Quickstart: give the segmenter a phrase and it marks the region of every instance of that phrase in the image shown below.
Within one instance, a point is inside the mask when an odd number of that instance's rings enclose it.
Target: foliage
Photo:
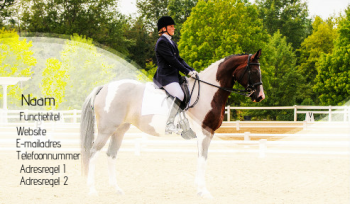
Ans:
[[[141,70],[141,71],[137,77],[139,81],[145,82],[152,81],[153,81],[153,77],[157,69],[157,67],[152,61],[146,64],[146,70]],[[146,71],[147,70],[149,71]]]
[[[69,76],[67,74],[67,67],[62,67],[62,62],[61,62],[57,59],[53,58],[49,58],[46,63],[46,67],[43,72],[43,78],[42,83],[40,87],[42,92],[45,97],[54,97],[56,102],[55,103],[55,104],[56,110],[63,101],[64,103],[64,98],[66,89],[67,81],[69,80]],[[47,109],[51,109],[53,107],[51,106],[47,106],[46,105]]]
[[[192,11],[191,15],[183,25],[181,39],[179,43],[179,49],[181,54],[187,63],[198,71],[202,70],[214,62],[229,55],[245,52],[251,53],[255,52],[262,47],[263,42],[267,40],[268,36],[266,32],[263,28],[262,21],[258,17],[257,9],[255,5],[238,0],[231,0],[225,1],[221,0],[217,1],[210,0],[208,1],[199,1]]]
[[[147,50],[152,50],[146,58],[146,61],[140,66],[144,67],[144,64],[149,62],[151,60],[155,62],[156,60],[154,52],[154,48],[157,40],[159,36],[158,37],[157,23],[158,19],[162,16],[168,15],[168,0],[137,0],[137,5],[138,11],[140,14],[140,19],[137,20],[137,22],[142,22],[144,27],[143,29],[146,31],[146,35],[148,35],[147,41],[149,46]]]
[[[307,36],[310,32],[311,19],[308,18],[308,12],[307,3],[300,0],[257,0],[257,4],[259,9],[259,17],[263,20],[264,26],[267,30],[270,35],[272,35],[279,30],[282,35],[286,37],[288,43],[292,43],[293,48],[298,49],[301,43]]]
[[[0,4],[0,11],[2,11],[6,9],[8,7],[14,3],[14,0],[3,0],[5,1],[1,1]]]
[[[169,0],[137,0],[137,5],[138,11],[143,19],[147,22],[144,23],[147,25],[147,30],[152,31],[157,34],[158,32],[157,27],[157,23],[158,19],[162,16],[168,15],[168,6]]]
[[[128,57],[138,64],[141,68],[146,68],[146,72],[148,70],[146,65],[145,64],[153,60],[154,54],[154,48],[156,40],[152,38],[152,37],[148,32],[146,28],[146,24],[142,18],[138,18],[135,22],[133,22],[132,26],[125,30],[124,35],[131,41],[130,45],[128,49],[130,53]]]
[[[61,69],[64,73],[65,69],[67,77],[61,80],[66,82],[65,95],[65,100],[62,104],[62,108],[69,109],[79,109],[86,97],[94,87],[110,82],[114,78],[116,74],[114,73],[111,65],[106,63],[104,59],[93,44],[92,39],[74,34],[71,38],[71,40],[67,40],[64,49],[61,53],[62,64]],[[62,81],[61,84],[56,84],[56,90],[63,89]]]
[[[36,65],[36,60],[33,56],[33,53],[30,49],[32,45],[30,41],[28,43],[26,39],[20,40],[18,34],[13,30],[9,31],[4,29],[0,29],[0,77],[30,77],[32,73],[31,68]],[[19,100],[21,99],[21,94],[26,87],[20,87],[20,83],[16,85],[8,87],[8,104],[19,104]],[[1,98],[3,93],[0,93]]]
[[[123,35],[123,31],[126,24],[126,18],[117,11],[117,1],[113,0],[99,0],[101,1],[85,0],[59,1],[54,0],[21,0],[15,9],[16,11],[13,15],[13,17],[19,17],[17,24],[20,30],[32,33],[32,35],[37,35],[37,33],[49,33],[47,34],[57,36],[57,34],[70,35],[74,33],[78,33],[82,35],[88,36],[99,43],[112,48],[126,55],[128,54],[128,49],[129,43]]]
[[[346,15],[340,21],[338,27],[338,36],[335,42],[334,48],[332,53],[322,55],[319,61],[319,72],[316,78],[316,84],[314,87],[315,92],[319,94],[319,98],[322,105],[342,105],[350,100],[350,78],[349,80],[350,72],[350,5],[345,11]]]
[[[169,0],[168,9],[170,17],[171,16],[172,16],[176,24],[175,36],[174,34],[173,39],[173,40],[177,42],[180,40],[181,36],[180,31],[181,33],[183,23],[185,22],[190,15],[191,13],[192,8],[197,4],[198,0]]]
[[[158,37],[156,22],[163,15],[171,15],[177,24],[173,40],[178,41],[181,57],[199,72],[212,63],[229,55],[243,53],[254,53],[262,47],[261,65],[262,77],[266,99],[260,103],[252,103],[249,98],[231,94],[228,103],[232,106],[283,106],[299,104],[304,105],[341,105],[349,99],[350,51],[350,38],[349,7],[339,23],[335,17],[324,20],[317,16],[311,21],[305,1],[299,0],[258,0],[253,5],[246,0],[137,0],[138,17],[134,18],[121,15],[117,10],[117,0],[74,0],[68,1],[46,0],[4,0],[5,4],[0,4],[0,26],[14,28],[23,36],[49,36],[68,38],[72,35],[71,41],[67,41],[60,56],[46,53],[47,49],[40,47],[33,54],[34,46],[25,39],[21,40],[15,31],[0,30],[0,76],[29,76],[33,78],[21,90],[18,86],[8,86],[9,105],[14,105],[21,93],[27,92],[39,94],[39,90],[34,90],[40,80],[41,92],[45,97],[54,95],[60,109],[80,108],[82,102],[93,87],[127,76],[131,77],[130,70],[126,62],[115,63],[110,58],[102,55],[96,44],[113,49],[125,55],[129,62],[133,61],[139,65],[138,80],[143,81],[151,81],[156,70],[154,47]],[[254,117],[277,120],[292,119],[293,111],[242,111],[234,113],[238,118],[248,114]],[[242,88],[236,83],[235,88]]]
[[[172,39],[177,43],[181,37],[180,33],[182,28],[182,24],[186,21],[187,17],[190,15],[192,7],[197,3],[197,0],[138,0],[137,5],[140,16],[135,22],[133,28],[129,31],[127,31],[127,36],[135,36],[136,42],[134,48],[133,46],[129,49],[130,53],[130,58],[137,62],[143,68],[148,71],[146,64],[151,61],[156,62],[154,51],[155,43],[159,37],[157,27],[157,23],[158,19],[162,16],[167,15],[171,16],[174,20],[176,24],[175,28],[175,34]]]
[[[263,86],[266,98],[255,106],[291,106],[295,105],[297,100],[302,97],[303,91],[302,86],[305,82],[305,78],[296,71],[296,56],[290,43],[288,44],[285,36],[284,38],[278,30],[266,44],[262,53],[262,57],[260,61],[261,65]],[[274,120],[293,120],[293,112],[285,111],[265,110],[259,112],[246,111],[253,116],[258,116],[267,115]],[[247,105],[247,102],[243,104]]]
[[[320,56],[324,53],[328,54],[332,52],[333,48],[333,42],[336,38],[337,34],[335,27],[335,23],[334,18],[330,18],[324,21],[317,15],[312,25],[313,31],[311,35],[307,37],[301,45],[301,48],[298,50],[300,54],[299,61],[300,65],[298,68],[298,72],[302,75],[306,77],[306,92],[304,93],[304,97],[306,101],[301,103],[311,105],[318,101],[317,95],[313,92],[312,88],[315,84],[315,79],[318,73],[318,63]]]
[[[298,84],[303,84],[304,79],[301,75],[297,73],[296,68],[296,60],[295,53],[290,43],[287,43],[286,37],[284,37],[278,30],[272,37],[267,45],[266,50],[267,57],[267,62],[264,66],[264,70],[266,70],[266,77],[263,79],[265,83],[270,86],[265,89],[267,100],[264,101],[265,104],[271,106],[284,106],[295,105],[295,102],[298,96],[303,93],[298,93]]]
[[[4,0],[0,2],[0,28],[4,26],[3,22],[8,20],[6,19],[9,18],[11,15],[11,10],[8,8],[15,3],[15,0]],[[12,22],[11,20],[10,22]]]

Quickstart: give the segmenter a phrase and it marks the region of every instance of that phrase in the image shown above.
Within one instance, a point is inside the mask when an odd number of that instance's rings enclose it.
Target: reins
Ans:
[[[192,108],[198,103],[200,95],[200,82],[204,83],[206,84],[217,88],[228,92],[230,93],[234,93],[248,97],[249,97],[256,91],[255,87],[261,85],[262,85],[261,78],[260,76],[260,82],[255,83],[251,85],[250,72],[250,65],[260,65],[260,63],[250,63],[250,59],[252,55],[253,54],[249,54],[248,58],[248,62],[245,70],[241,77],[240,78],[240,82],[247,71],[248,71],[248,84],[247,88],[243,90],[241,89],[237,89],[227,88],[215,85],[205,81],[199,79],[198,73],[195,78],[193,77],[192,77],[195,81],[190,94],[190,100],[191,100],[196,83],[198,83],[198,93],[196,101],[185,109],[186,111],[191,108]]]
[[[195,81],[190,94],[190,98],[189,103],[190,103],[193,93],[196,83],[197,81],[198,83],[198,93],[196,101],[191,105],[186,108],[185,107],[185,111],[186,111],[191,108],[192,108],[198,103],[200,95],[200,85],[199,81],[200,81],[198,74],[196,74],[196,78],[195,79],[194,77]]]
[[[190,77],[196,80],[195,81],[190,94],[190,100],[191,100],[194,90],[196,83],[198,83],[198,94],[196,100],[192,105],[188,106],[185,110],[186,111],[191,108],[192,108],[198,103],[200,95],[200,84],[199,82],[205,83],[206,84],[220,89],[231,93],[234,93],[248,97],[255,92],[255,89],[254,89],[250,91],[247,90],[231,89],[218,86],[205,81],[201,80],[197,74],[196,77],[197,78]],[[244,92],[249,92],[245,94]]]
[[[197,81],[199,81],[211,86],[215,87],[228,92],[233,93],[239,94],[244,96],[249,97],[253,92],[254,94],[254,92],[246,90],[236,89],[227,88],[218,86],[202,80],[200,80],[198,76],[197,74],[197,76],[198,78],[193,78]],[[248,94],[244,94],[244,92],[248,92]]]

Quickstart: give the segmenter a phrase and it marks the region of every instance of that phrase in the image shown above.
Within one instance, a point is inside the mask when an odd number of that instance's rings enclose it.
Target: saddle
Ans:
[[[182,109],[178,112],[179,120],[177,125],[177,129],[183,131],[179,132],[177,130],[177,134],[179,134],[180,133],[183,138],[187,140],[191,139],[196,138],[196,134],[191,128],[188,120],[186,117],[185,111],[187,106],[189,105],[190,99],[190,93],[187,79],[183,76],[182,75],[179,79],[180,86],[184,94],[184,100],[180,103],[179,108]],[[171,97],[174,98],[167,92],[166,91],[167,97]]]
[[[190,101],[190,93],[188,85],[188,82],[186,78],[182,76],[179,79],[180,86],[184,94],[184,100],[180,103],[179,108],[182,110],[175,110],[178,111],[178,118],[179,116],[178,124],[175,126],[177,127],[175,133],[177,134],[181,134],[182,137],[187,140],[191,139],[196,138],[196,134],[195,133],[190,127],[188,119],[186,118],[185,111]],[[160,88],[165,91],[166,95],[172,99],[174,99],[174,97],[169,94],[164,88]]]

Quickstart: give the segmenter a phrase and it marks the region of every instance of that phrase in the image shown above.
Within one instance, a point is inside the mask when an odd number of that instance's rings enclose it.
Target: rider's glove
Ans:
[[[196,75],[199,73],[196,71],[191,71],[187,74],[193,78],[196,78]]]

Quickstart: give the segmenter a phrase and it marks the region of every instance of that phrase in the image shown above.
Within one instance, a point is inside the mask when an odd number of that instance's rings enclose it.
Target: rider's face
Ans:
[[[168,25],[166,28],[170,36],[173,36],[175,31],[175,26],[173,25]],[[165,32],[165,28],[163,28],[164,30]]]

